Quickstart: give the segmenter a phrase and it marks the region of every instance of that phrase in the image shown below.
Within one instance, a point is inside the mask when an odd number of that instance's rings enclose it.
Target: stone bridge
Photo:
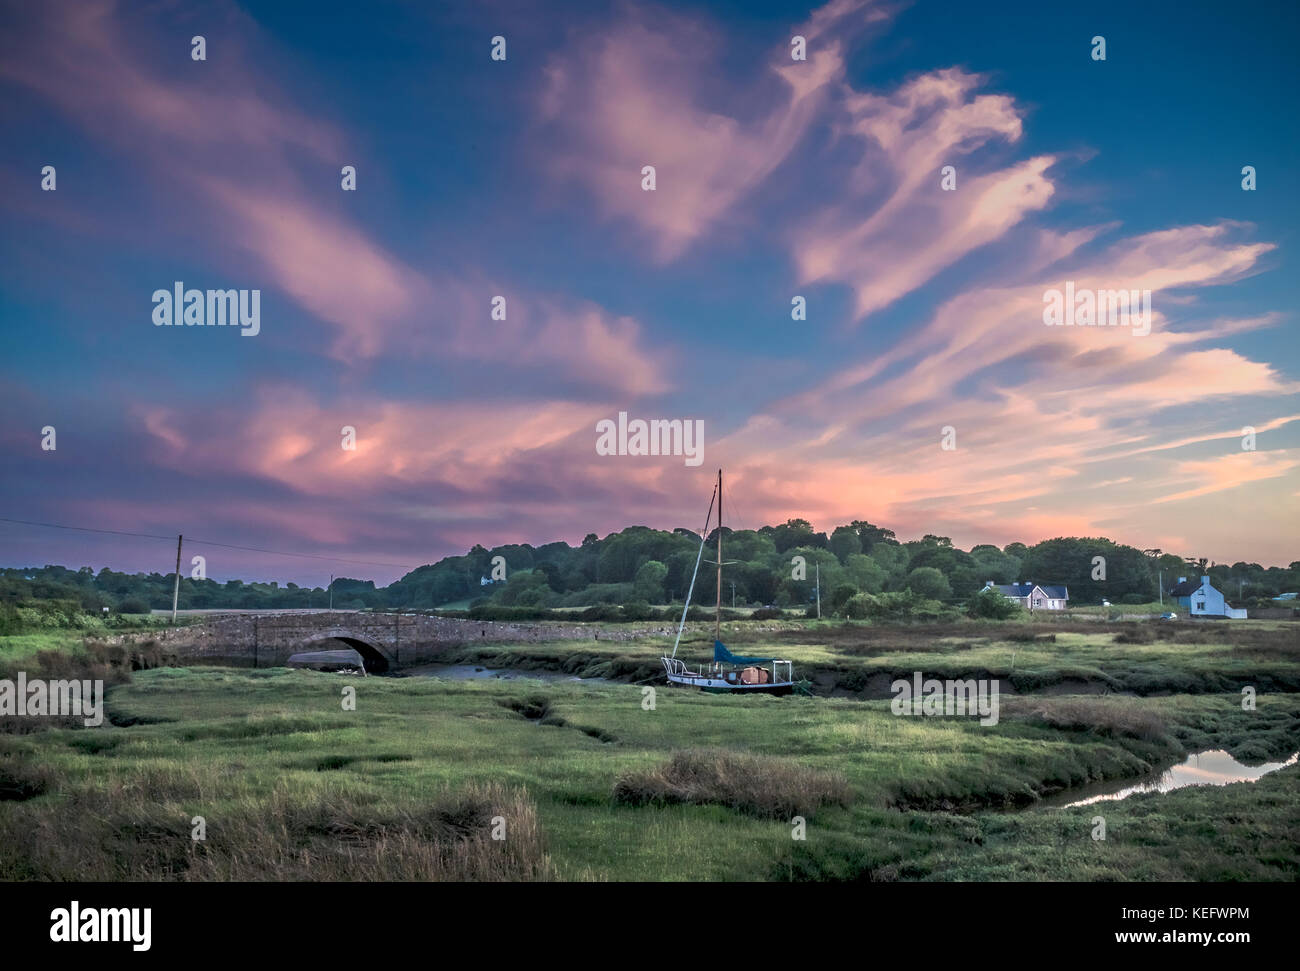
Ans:
[[[469,643],[532,642],[565,639],[588,639],[604,633],[595,628],[576,624],[480,622],[415,614],[350,611],[281,611],[260,613],[218,613],[205,615],[199,623],[135,637],[150,638],[174,649],[182,661],[244,667],[282,667],[291,655],[303,651],[351,646],[363,656],[368,671],[379,673],[393,669],[436,661],[448,648]]]

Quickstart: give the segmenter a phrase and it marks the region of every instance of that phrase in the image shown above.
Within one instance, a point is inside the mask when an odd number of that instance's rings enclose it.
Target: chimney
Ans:
[[[1180,584],[1186,582],[1186,578],[1180,576],[1177,582]]]
[[[1208,576],[1202,576],[1201,580],[1201,584],[1203,587],[1209,585],[1210,579]]]
[[[985,588],[992,588],[994,585],[994,581],[990,580],[985,582]]]

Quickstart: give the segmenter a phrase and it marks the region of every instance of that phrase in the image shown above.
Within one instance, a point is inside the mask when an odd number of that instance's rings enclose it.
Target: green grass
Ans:
[[[1158,698],[1051,698],[1009,707],[999,725],[984,728],[974,720],[894,717],[887,702],[817,698],[723,697],[658,686],[654,711],[644,709],[642,689],[627,685],[342,677],[305,671],[159,668],[110,689],[109,712],[120,727],[0,736],[0,814],[0,879],[686,879],[1205,879],[1206,872],[1251,879],[1296,879],[1300,845],[1296,823],[1300,773],[1289,769],[1255,784],[1107,804],[1108,841],[1091,841],[1090,812],[1037,809],[1009,812],[1061,787],[1142,774],[1203,747],[1223,747],[1259,761],[1300,748],[1300,697],[1260,694],[1258,712],[1243,712],[1236,696],[1180,695]],[[823,794],[807,807],[807,841],[792,841],[786,803],[792,780],[812,782]],[[650,780],[660,798],[616,799],[619,780]],[[506,848],[483,836],[491,814],[507,819]],[[192,817],[204,816],[210,839],[198,847],[189,837]],[[342,688],[356,687],[356,711],[342,709]],[[767,760],[775,765],[771,786],[756,774]]]
[[[82,654],[84,641],[88,638],[101,639],[122,634],[146,634],[172,627],[170,616],[152,615],[114,615],[107,619],[87,614],[76,617],[77,626],[32,627],[19,633],[0,635],[0,662],[24,660],[43,650],[55,650],[72,654]],[[177,627],[199,622],[198,618],[179,618]]]
[[[82,646],[85,635],[79,631],[65,630],[54,630],[14,635],[0,636],[0,662],[10,661],[17,662],[36,655],[39,651],[54,650],[74,654],[83,654]]]
[[[1071,606],[1067,612],[1078,615],[1107,617],[1133,615],[1159,615],[1170,611],[1179,613],[1180,617],[1185,617],[1187,609],[1167,599],[1163,602],[1153,601],[1141,604],[1127,604],[1113,603],[1107,606],[1098,605],[1080,606]]]
[[[1139,694],[1239,692],[1247,684],[1260,691],[1300,691],[1300,628],[1293,623],[1261,621],[1187,623],[1180,626],[1154,621],[1107,624],[1059,619],[1047,624],[979,623],[890,627],[859,624],[812,625],[777,633],[755,632],[749,623],[724,624],[724,640],[748,653],[774,653],[794,661],[798,675],[814,680],[821,694],[846,693],[867,697],[886,697],[892,680],[920,671],[937,678],[998,678],[1005,688],[1022,693],[1049,690],[1120,692]],[[673,644],[671,636],[615,640],[607,634],[598,640],[469,646],[450,652],[447,660],[488,666],[565,671],[580,676],[632,681],[657,678],[662,670],[658,657]],[[691,664],[711,658],[712,634],[693,631],[678,651]],[[1150,643],[1124,643],[1147,638]]]

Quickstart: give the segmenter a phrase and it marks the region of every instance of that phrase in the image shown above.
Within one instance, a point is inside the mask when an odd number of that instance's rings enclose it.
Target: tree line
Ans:
[[[948,537],[927,534],[918,540],[900,541],[892,531],[861,520],[818,533],[807,520],[794,519],[755,530],[723,529],[724,606],[807,607],[820,594],[824,612],[850,615],[900,597],[951,604],[966,603],[989,581],[1000,584],[1024,581],[1067,586],[1072,605],[1153,602],[1180,578],[1206,576],[1236,604],[1251,606],[1300,587],[1300,560],[1284,568],[1248,563],[1206,564],[1093,537],[1058,537],[1034,544],[980,545],[962,551]],[[337,608],[415,609],[485,605],[537,609],[683,602],[702,539],[697,532],[631,526],[602,538],[590,533],[578,544],[481,546],[418,568],[385,587],[371,580],[338,577],[329,589],[290,583],[198,580],[182,575],[178,605],[183,609],[268,609],[325,607],[331,599]],[[174,573],[126,573],[88,568],[48,567],[0,570],[0,604],[35,598],[78,601],[85,610],[134,613],[171,607]],[[713,554],[717,529],[709,534],[694,602],[709,606],[714,598]]]

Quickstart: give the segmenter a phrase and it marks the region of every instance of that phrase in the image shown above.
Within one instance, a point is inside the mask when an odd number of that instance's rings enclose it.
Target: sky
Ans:
[[[635,525],[700,528],[718,467],[726,470],[727,525],[745,529],[802,516],[820,530],[864,518],[909,539],[941,533],[962,547],[1091,535],[1196,558],[1284,565],[1300,558],[1300,343],[1296,337],[1300,6],[1288,3],[969,4],[859,0],[801,3],[120,3],[0,3],[0,450],[0,518],[204,540],[277,553],[199,546],[210,577],[324,583],[332,573],[389,582],[414,567],[483,544],[569,542]],[[175,541],[0,523],[0,564],[171,571]],[[156,325],[155,291],[183,288],[260,290],[259,328]],[[599,453],[597,423],[628,418],[703,422],[703,458]],[[1150,291],[1150,317],[1116,316],[1101,326],[1045,326],[1044,306],[1068,284],[1076,291]]]

